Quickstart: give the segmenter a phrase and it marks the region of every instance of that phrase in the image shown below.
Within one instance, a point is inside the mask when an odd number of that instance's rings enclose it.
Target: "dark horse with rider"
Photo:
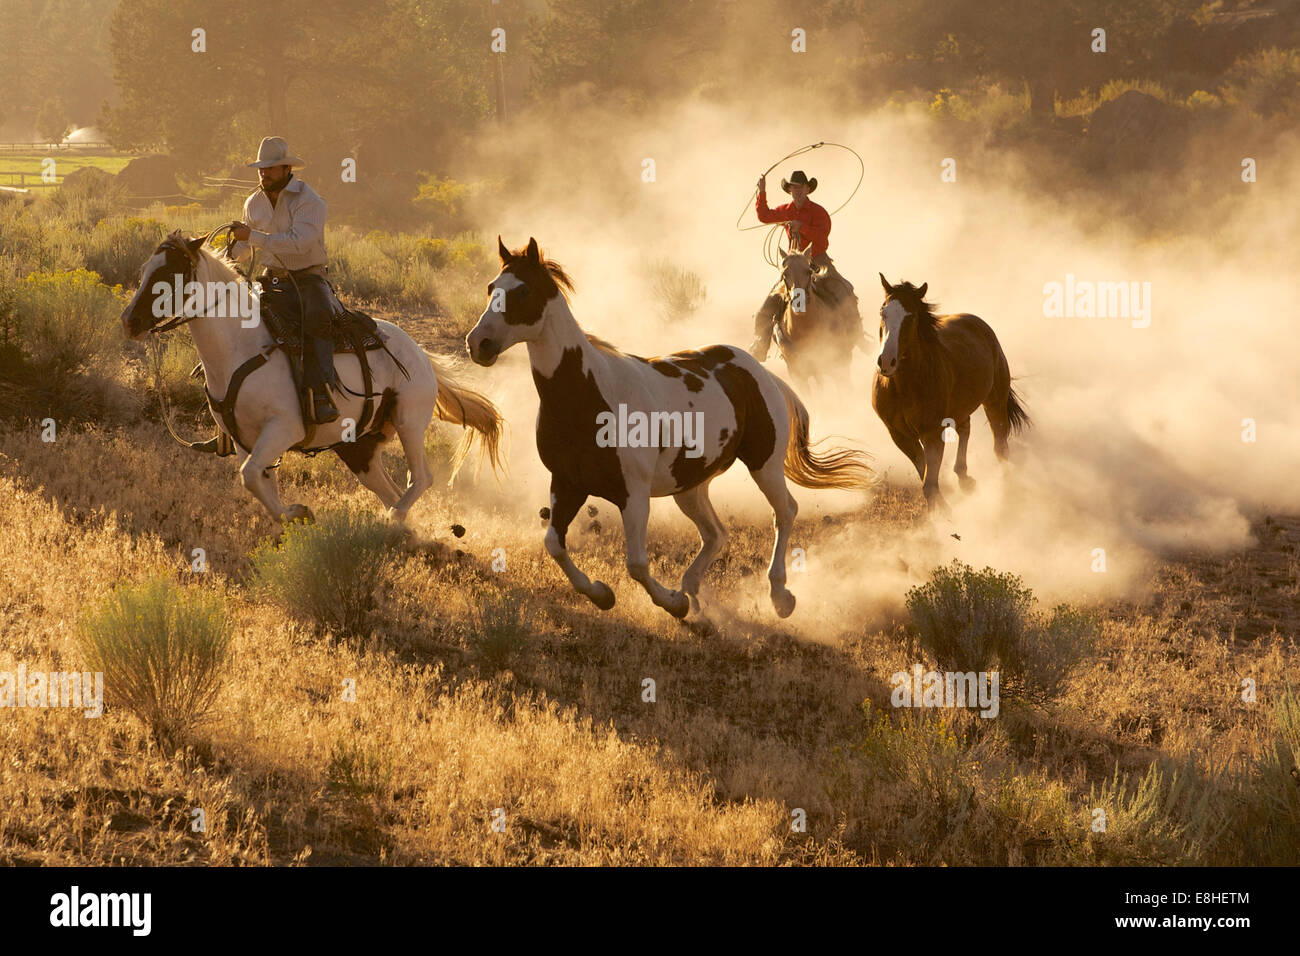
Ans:
[[[782,189],[791,196],[791,201],[771,209],[767,204],[765,175],[758,178],[755,211],[760,223],[783,224],[790,248],[781,252],[781,277],[755,315],[755,339],[748,350],[760,361],[765,361],[774,335],[780,352],[794,378],[805,382],[815,379],[822,383],[846,382],[852,349],[863,341],[862,325],[853,285],[839,273],[828,253],[831,218],[827,210],[809,198],[819,182],[796,169],[789,180],[781,179]]]

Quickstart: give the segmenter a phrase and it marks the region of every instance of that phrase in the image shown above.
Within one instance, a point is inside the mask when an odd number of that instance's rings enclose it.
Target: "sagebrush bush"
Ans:
[[[1221,94],[1225,102],[1242,106],[1257,115],[1264,117],[1294,117],[1300,114],[1300,49],[1280,49],[1275,47],[1262,50],[1239,58],[1224,75],[1225,82],[1221,89]]]
[[[118,317],[125,300],[101,282],[96,274],[84,269],[50,273],[32,273],[12,288],[12,320],[27,376],[52,394],[61,392],[72,377],[80,372],[110,377],[120,363],[123,339]],[[11,374],[19,373],[19,369],[10,369]]]
[[[54,271],[65,263],[51,225],[42,220],[31,203],[13,199],[0,199],[0,271],[14,277],[20,278],[37,271]]]
[[[666,321],[677,321],[690,317],[702,306],[707,296],[707,289],[701,275],[691,270],[679,267],[666,260],[658,260],[649,267],[649,279],[659,312]]]
[[[440,312],[460,316],[464,290],[473,287],[476,316],[481,309],[483,284],[496,272],[491,250],[471,234],[464,233],[452,238],[435,238],[373,230],[362,236],[344,226],[334,234],[330,244],[331,276],[343,297],[359,304],[369,303],[382,306]]]
[[[296,615],[347,637],[365,636],[374,620],[377,604],[374,596],[395,554],[394,546],[401,531],[386,521],[357,509],[324,513],[314,524],[292,523],[285,530],[279,542],[266,542],[252,553],[255,589]]]
[[[165,390],[168,402],[182,411],[196,414],[207,405],[202,371],[197,378],[191,375],[200,358],[189,334],[177,333],[166,336],[162,345],[161,368],[161,387]],[[153,358],[151,354],[149,362],[149,384],[151,389],[156,385],[153,375]],[[211,386],[216,393],[221,394],[222,383],[215,383]]]
[[[873,717],[867,701],[863,706],[868,720],[868,731],[861,745],[863,754],[885,774],[902,784],[912,801],[901,811],[904,818],[902,839],[923,852],[962,824],[972,811],[978,778],[978,760],[956,731],[948,713],[931,714],[917,710],[903,711],[896,726],[883,714]]]
[[[341,296],[357,304],[392,304],[400,299],[404,281],[402,264],[386,254],[378,244],[366,238],[358,238],[346,230],[339,230],[330,237],[330,275]]]
[[[908,590],[906,600],[912,626],[922,646],[944,670],[964,671],[989,670],[994,663],[1012,659],[1027,627],[1034,597],[1018,577],[1009,573],[999,573],[989,567],[977,573],[966,565],[955,560],[951,565],[935,568],[928,583]]]
[[[1006,662],[1011,694],[1043,700],[1058,696],[1073,667],[1092,652],[1100,626],[1100,617],[1096,611],[1062,604],[1054,608],[1049,617],[1034,616],[1029,627],[1025,629],[1011,659]]]
[[[112,217],[98,223],[87,238],[83,254],[87,269],[99,274],[105,283],[134,289],[140,268],[149,258],[163,237],[163,224],[151,219]]]
[[[1032,610],[1036,599],[1018,576],[986,568],[978,573],[955,559],[950,566],[935,568],[928,583],[908,590],[907,603],[911,626],[921,646],[945,671],[1000,671],[1002,695],[1043,701],[1057,695],[1071,669],[1091,650],[1099,622],[1095,613],[1060,604],[1046,619]]]
[[[485,592],[469,604],[466,641],[482,663],[495,670],[505,667],[515,655],[524,649],[535,630],[535,619],[527,599],[527,592],[520,588],[495,593]]]
[[[1089,831],[1089,862],[1113,865],[1173,865],[1222,860],[1215,850],[1228,826],[1228,806],[1217,775],[1202,771],[1191,759],[1176,767],[1159,761],[1153,762],[1144,774],[1135,778],[1116,769],[1112,779],[1090,789],[1087,805],[1091,817]]]
[[[205,718],[219,692],[233,634],[222,595],[197,588],[185,588],[162,576],[138,585],[121,585],[98,607],[79,621],[78,644],[90,670],[104,674],[106,704],[125,706],[145,724],[159,745],[168,751],[186,742],[194,727]]]
[[[1253,759],[1239,775],[1235,802],[1239,811],[1234,823],[1234,843],[1241,848],[1242,862],[1275,865],[1295,865],[1300,859],[1300,696],[1289,684],[1271,710],[1271,738],[1260,755]]]
[[[122,184],[114,175],[93,167],[84,167],[69,175],[58,188],[50,191],[42,200],[55,215],[65,220],[74,228],[88,230],[123,207],[127,192]]]

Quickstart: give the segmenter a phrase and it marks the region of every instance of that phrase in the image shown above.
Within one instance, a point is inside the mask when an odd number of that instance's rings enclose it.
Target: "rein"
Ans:
[[[154,388],[159,397],[160,407],[164,424],[171,437],[179,444],[186,448],[192,449],[203,442],[200,441],[187,441],[177,434],[172,425],[172,414],[167,393],[162,380],[162,368],[163,346],[160,339],[153,337],[149,341],[154,374]]]
[[[168,396],[162,380],[162,369],[164,346],[158,336],[197,319],[199,315],[185,316],[181,314],[151,329],[149,343],[154,375],[154,388],[159,397],[160,410],[167,431],[176,442],[190,450],[204,442],[186,440],[177,434],[172,425],[172,413]],[[203,237],[203,244],[209,244],[214,236],[224,230],[228,233],[233,229],[233,223],[216,227]]]

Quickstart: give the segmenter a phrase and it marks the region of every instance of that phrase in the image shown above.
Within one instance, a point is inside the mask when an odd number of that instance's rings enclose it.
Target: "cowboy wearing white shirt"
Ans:
[[[302,316],[304,381],[311,392],[313,416],[317,425],[335,421],[339,414],[329,398],[328,387],[338,386],[333,367],[332,316],[343,310],[327,280],[324,228],[327,216],[327,204],[309,185],[293,176],[292,167],[304,165],[302,160],[290,153],[284,139],[269,136],[260,142],[257,159],[248,166],[258,169],[262,185],[244,203],[243,221],[233,226],[231,256],[246,263],[255,249],[264,270],[259,279],[267,303],[282,314]]]

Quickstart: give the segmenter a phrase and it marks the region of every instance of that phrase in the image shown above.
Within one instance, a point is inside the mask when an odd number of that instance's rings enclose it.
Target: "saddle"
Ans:
[[[850,292],[846,282],[841,281],[841,277],[831,277],[826,269],[814,269],[810,286],[812,294],[818,298],[829,311],[830,320],[824,328],[826,334],[855,341],[861,336],[861,323],[856,293]],[[774,324],[778,345],[786,349],[791,343],[783,328],[783,323],[778,321]],[[787,310],[791,302],[791,292],[783,289],[782,294]]]
[[[239,389],[246,377],[266,362],[266,356],[278,348],[287,358],[300,404],[306,433],[304,439],[292,448],[311,455],[333,446],[311,449],[315,429],[308,391],[304,386],[303,367],[303,342],[299,316],[296,309],[280,309],[265,295],[260,301],[260,317],[271,336],[274,344],[236,369],[221,401],[217,402],[209,390],[208,396],[217,410],[224,430],[245,448],[238,436],[233,412]],[[366,352],[382,349],[390,356],[401,373],[409,380],[410,376],[402,362],[393,355],[380,335],[375,320],[364,312],[346,307],[340,302],[343,311],[333,314],[330,335],[335,354],[350,352],[358,357],[364,389],[358,393],[349,388],[336,376],[336,389],[364,398],[363,411],[355,426],[355,434],[359,438],[373,421],[374,407],[373,377]],[[196,377],[203,368],[200,362],[190,374]]]
[[[812,275],[811,289],[813,293],[826,304],[831,307],[837,309],[851,299],[856,305],[856,295],[850,295],[845,284],[829,277],[829,271],[825,268],[818,269],[814,268]]]
[[[329,336],[334,344],[335,353],[350,351],[360,355],[365,351],[383,348],[384,344],[378,335],[377,324],[373,318],[364,312],[343,306],[343,312],[333,314]],[[277,303],[274,296],[264,295],[259,301],[262,319],[275,342],[288,352],[293,351],[301,355],[302,344],[301,319],[296,308],[285,308],[285,303]]]

